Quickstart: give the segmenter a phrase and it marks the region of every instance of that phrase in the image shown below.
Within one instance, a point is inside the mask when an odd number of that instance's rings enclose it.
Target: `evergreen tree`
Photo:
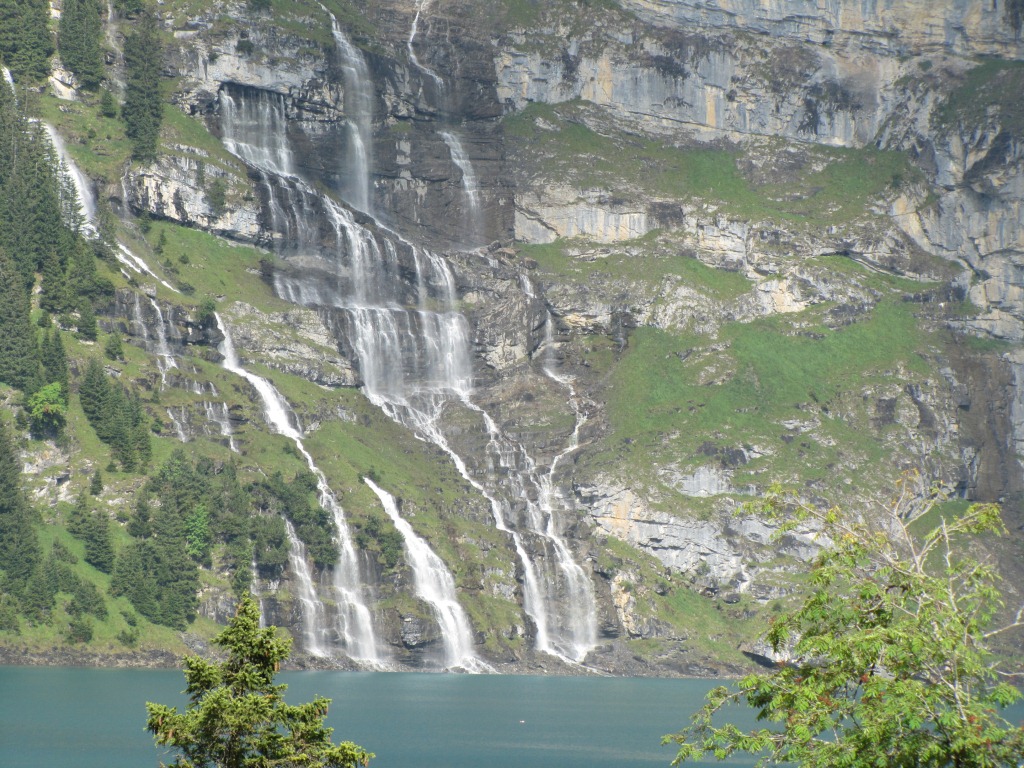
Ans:
[[[6,423],[0,418],[0,569],[4,572],[9,589],[14,595],[23,594],[31,575],[42,562],[42,554],[34,526],[34,516],[24,496],[21,481],[21,466],[9,435]]]
[[[98,329],[96,316],[94,310],[90,301],[86,300],[82,302],[79,312],[79,319],[77,325],[78,334],[82,339],[90,341],[96,341],[98,334]]]
[[[63,0],[62,11],[58,28],[58,50],[63,64],[74,73],[84,88],[94,90],[99,86],[104,76],[102,44],[102,28],[99,4],[94,0]]]
[[[85,561],[104,573],[111,573],[114,566],[115,555],[110,530],[110,522],[104,513],[94,511],[88,516],[86,530],[82,538],[85,544]]]
[[[214,642],[229,652],[225,662],[209,662],[197,656],[185,657],[185,674],[190,700],[186,712],[179,714],[176,708],[158,704],[147,704],[148,717],[147,726],[158,744],[176,748],[182,753],[174,764],[178,766],[220,766],[224,768],[240,768],[244,766],[301,765],[325,768],[354,768],[367,765],[372,755],[349,741],[335,746],[331,741],[332,730],[324,725],[329,700],[316,698],[311,702],[295,706],[286,704],[282,696],[286,686],[274,684],[274,677],[280,665],[289,655],[290,641],[276,637],[276,628],[260,628],[258,607],[248,595],[241,602],[235,617]]]
[[[13,264],[0,248],[0,304],[0,381],[26,392],[34,391],[38,386],[41,371],[37,351],[35,330],[32,326],[29,311],[29,296]]]
[[[43,81],[50,73],[49,57],[53,54],[54,50],[49,24],[50,18],[49,0],[0,0],[0,57],[20,84],[23,80],[34,82]]]
[[[79,396],[82,408],[88,420],[99,435],[100,430],[98,426],[102,412],[109,397],[111,386],[102,364],[97,358],[90,358],[87,364],[86,369],[79,384]]]
[[[40,351],[40,357],[43,368],[43,377],[45,381],[59,383],[65,395],[70,391],[69,382],[69,375],[65,350],[59,328],[52,331],[48,331],[43,340]]]
[[[160,80],[163,50],[156,19],[150,12],[142,12],[134,30],[125,40],[124,51],[127,79],[122,117],[125,123],[126,134],[132,142],[134,159],[145,162],[152,161],[156,158],[163,108]]]
[[[102,474],[101,470],[97,469],[91,478],[89,492],[93,496],[97,496],[101,494],[104,488]]]

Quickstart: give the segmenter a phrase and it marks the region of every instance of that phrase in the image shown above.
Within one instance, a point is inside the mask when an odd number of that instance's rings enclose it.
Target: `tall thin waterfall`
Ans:
[[[368,68],[364,57],[343,33],[333,13],[321,4],[321,8],[330,16],[338,63],[342,72],[345,86],[344,107],[349,124],[347,151],[345,157],[343,198],[358,211],[370,212],[372,204],[370,189],[370,165],[372,141],[373,90]]]
[[[296,595],[301,605],[301,613],[300,618],[303,630],[303,644],[305,651],[314,656],[325,657],[329,655],[326,649],[328,645],[327,633],[326,608],[317,595],[307,556],[305,545],[298,537],[290,520],[284,520],[289,547],[288,559],[291,571],[295,577]]]
[[[223,340],[219,346],[225,368],[247,380],[260,396],[267,420],[277,432],[291,439],[316,478],[320,503],[333,515],[340,552],[340,560],[334,567],[333,591],[336,602],[336,627],[346,653],[352,658],[374,666],[382,666],[386,660],[379,650],[374,632],[371,613],[363,597],[364,587],[360,578],[355,550],[343,511],[321,470],[317,466],[304,445],[296,417],[282,396],[268,380],[250,372],[241,365],[228,327],[215,312],[216,325],[223,335]],[[305,597],[321,602],[314,595]]]
[[[476,175],[469,157],[458,135],[449,131],[439,133],[450,150],[452,160],[462,173],[461,184],[466,205],[463,226],[467,241],[471,244],[476,244],[482,237],[482,224],[480,195]]]
[[[53,126],[47,122],[42,124],[55,151],[65,167],[77,194],[79,211],[82,217],[84,234],[88,236],[96,236],[97,211],[95,193],[91,182],[75,163],[68,152],[62,138]]]
[[[457,600],[453,576],[444,563],[421,537],[417,535],[409,523],[401,517],[394,497],[367,478],[363,480],[378,497],[385,511],[402,536],[408,562],[413,572],[416,594],[431,606],[440,627],[445,651],[444,666],[449,669],[462,668],[468,671],[493,671],[489,666],[481,662],[472,651],[472,635],[471,626],[465,612]]]
[[[417,35],[419,22],[422,14],[428,8],[430,0],[417,0],[416,6],[416,10],[407,42],[407,48],[411,63],[424,74],[428,76],[434,82],[439,94],[444,92],[444,81],[437,73],[422,64],[417,57],[414,46],[415,39]]]
[[[558,495],[543,490],[543,482],[534,462],[522,446],[504,436],[492,418],[472,402],[471,339],[467,320],[458,312],[454,277],[445,260],[379,226],[371,230],[357,222],[351,213],[298,178],[282,178],[270,163],[256,166],[263,174],[263,203],[274,226],[274,238],[283,257],[298,266],[277,271],[274,280],[276,294],[289,300],[320,309],[342,347],[357,363],[367,397],[385,413],[447,452],[461,473],[490,503],[496,527],[508,534],[524,569],[524,606],[537,628],[537,649],[578,663],[596,643],[595,600],[589,578],[571,556],[554,506]],[[477,413],[489,438],[486,460],[492,468],[486,484],[479,482],[449,443],[443,430],[442,415],[448,409],[465,408]],[[222,109],[250,109],[235,99],[221,100]],[[268,149],[249,152],[250,160],[281,155]],[[223,115],[223,126],[237,125],[239,121]],[[279,146],[277,137],[267,137],[268,146]]]
[[[5,65],[2,68],[2,75],[4,80],[10,87],[13,92],[16,88],[14,80],[12,75],[9,69]]]

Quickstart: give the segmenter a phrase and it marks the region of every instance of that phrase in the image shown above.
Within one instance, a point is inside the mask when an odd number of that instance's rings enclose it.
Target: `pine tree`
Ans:
[[[160,73],[163,51],[156,19],[150,12],[142,12],[133,32],[125,39],[124,52],[127,75],[125,102],[122,109],[122,118],[125,122],[126,134],[132,141],[134,159],[146,162],[156,159],[163,108],[160,83]]]
[[[34,82],[44,80],[50,73],[49,57],[53,54],[54,48],[49,26],[50,12],[48,0],[3,0],[0,4],[0,56],[19,84],[23,80]]]
[[[6,423],[0,418],[0,568],[5,574],[10,591],[17,595],[23,593],[32,574],[43,559],[34,525],[34,516],[24,496],[21,481],[21,467],[9,435]]]
[[[111,535],[109,521],[104,513],[93,511],[87,519],[87,527],[83,538],[85,545],[85,561],[107,574],[113,571],[115,556]]]
[[[60,384],[65,395],[70,391],[69,382],[69,375],[65,350],[59,328],[47,332],[40,349],[40,357],[43,368],[43,377],[46,382],[55,382]]]
[[[324,725],[329,699],[316,698],[311,702],[294,706],[285,703],[283,696],[286,686],[274,684],[274,676],[290,650],[290,641],[277,638],[275,628],[260,628],[258,607],[248,595],[241,602],[235,617],[214,642],[226,650],[229,656],[225,662],[209,662],[197,656],[185,657],[185,674],[190,700],[185,713],[178,713],[177,708],[149,703],[147,729],[153,732],[157,743],[181,750],[175,765],[203,765],[239,768],[243,766],[302,765],[330,768],[354,768],[367,765],[372,755],[350,741],[336,745],[331,742],[332,730]]]
[[[41,373],[36,342],[36,333],[31,323],[29,308],[29,296],[17,271],[2,249],[0,249],[0,299],[0,381],[26,392],[34,391],[38,387]]]
[[[103,64],[103,54],[101,45],[102,29],[99,6],[95,0],[64,0],[58,30],[58,50],[63,64],[74,73],[84,88],[88,90],[96,90],[104,77]]]
[[[86,300],[82,302],[79,312],[79,319],[77,325],[78,334],[82,339],[90,341],[96,341],[98,334],[98,329],[96,316],[94,310],[90,301]]]
[[[79,396],[82,408],[88,420],[95,430],[99,431],[98,424],[103,410],[109,396],[110,384],[101,362],[95,358],[90,358],[87,364],[86,369],[79,384]]]

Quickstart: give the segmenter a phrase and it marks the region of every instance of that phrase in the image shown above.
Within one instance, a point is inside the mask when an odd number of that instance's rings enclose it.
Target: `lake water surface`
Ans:
[[[370,768],[621,768],[625,766],[668,766],[675,750],[660,746],[660,737],[683,726],[715,681],[694,680],[384,673],[294,672],[280,674],[279,681],[289,684],[287,699],[297,704],[319,694],[333,699],[327,722],[335,728],[334,741],[351,740],[377,754]],[[0,667],[0,766],[7,768],[154,768],[172,755],[155,747],[144,729],[146,700],[184,706],[184,679],[180,671]],[[741,760],[730,765],[750,765],[753,761]]]

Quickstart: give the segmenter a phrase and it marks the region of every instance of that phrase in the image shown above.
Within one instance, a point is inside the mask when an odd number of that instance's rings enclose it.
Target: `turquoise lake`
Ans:
[[[299,703],[319,694],[333,699],[327,723],[335,728],[334,740],[352,740],[377,754],[370,768],[614,768],[657,766],[668,767],[675,750],[660,745],[660,737],[683,726],[715,681],[701,680],[380,673],[294,672],[280,674],[279,681],[289,684],[287,699]],[[172,759],[172,753],[157,749],[144,729],[146,700],[183,706],[184,679],[179,671],[0,667],[0,767],[8,768],[153,768]],[[751,766],[752,759],[740,757],[721,763],[711,761],[702,765]],[[1011,723],[1024,719],[1024,706],[1017,705],[1006,714]],[[750,712],[737,712],[737,722],[753,725]]]
[[[334,740],[352,740],[377,754],[370,768],[606,768],[628,766],[669,766],[675,750],[660,745],[660,737],[681,727],[715,681],[698,680],[380,673],[284,672],[278,680],[289,685],[287,699],[297,703],[319,694],[333,699],[327,723],[335,728]],[[171,754],[157,749],[144,729],[146,700],[183,705],[184,679],[179,671],[0,667],[0,766],[7,768],[154,768]],[[750,765],[751,761],[737,761],[729,765]]]

